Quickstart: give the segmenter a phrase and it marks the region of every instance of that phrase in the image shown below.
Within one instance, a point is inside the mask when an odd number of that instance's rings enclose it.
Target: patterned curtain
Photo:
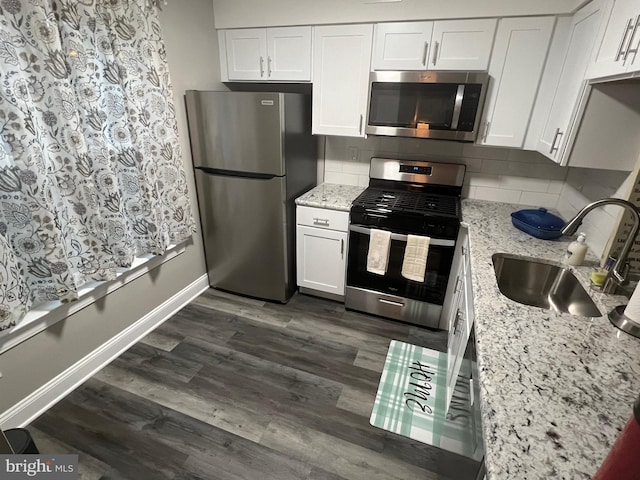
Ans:
[[[169,245],[184,241],[195,231],[178,140],[173,99],[157,11],[148,0],[0,0],[0,261],[0,330],[14,325],[34,303],[53,300],[68,301],[76,299],[78,288],[90,280],[111,280],[137,256],[147,253],[162,254]]]

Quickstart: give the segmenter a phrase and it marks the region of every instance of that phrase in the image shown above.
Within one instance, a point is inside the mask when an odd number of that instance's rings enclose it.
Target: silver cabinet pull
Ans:
[[[424,50],[423,54],[422,65],[426,67],[427,62],[428,48],[428,42],[425,42],[424,45]]]
[[[640,15],[638,15],[635,20],[634,24],[624,55],[623,60],[623,64],[626,64],[627,59],[630,53],[634,53],[634,61],[635,59],[635,55],[638,51],[638,46],[632,49],[631,46],[633,42],[635,36],[640,23]],[[639,43],[640,45],[640,40]]]
[[[359,134],[362,134],[363,120],[363,116],[364,115],[360,114],[359,125]]]
[[[262,78],[264,75],[264,59],[261,55],[260,57],[260,77]]]
[[[456,285],[454,290],[454,294],[459,292],[460,290],[461,284],[462,286],[462,281],[460,277],[458,276],[456,279]]]
[[[344,258],[344,239],[341,239],[341,258]]]
[[[439,42],[437,41],[435,41],[433,49],[434,50],[433,55],[432,62],[434,66],[436,65],[438,52]]]
[[[482,136],[482,140],[483,142],[486,141],[487,138],[490,125],[491,122],[490,121],[486,121],[484,127],[484,131]]]
[[[633,18],[630,18],[627,23],[623,32],[623,33],[617,54],[614,61],[616,62],[620,60],[621,56],[625,54],[624,49],[626,42],[627,36],[630,30],[632,30],[633,26]]]
[[[272,61],[271,56],[268,56],[267,59],[267,77],[270,78],[271,76],[272,71],[271,67]]]
[[[329,219],[313,218],[314,224],[314,225],[329,226]]]
[[[458,326],[459,328],[460,321],[463,317],[462,312],[458,309],[456,313],[456,315],[454,323],[454,330],[453,334],[456,335],[458,331]]]
[[[471,406],[473,406],[475,402],[474,389],[474,383],[473,378],[469,378],[469,382],[470,384],[469,388],[470,388],[469,392],[470,402],[469,402]]]
[[[555,133],[551,147],[549,153],[552,154],[556,151],[558,151],[560,142],[558,141],[562,136],[563,134],[564,133],[560,132],[560,128],[557,128]],[[557,140],[558,142],[558,146],[556,146],[556,145]]]
[[[404,307],[404,304],[400,302],[397,302],[379,298],[379,302],[385,304],[400,307]]]

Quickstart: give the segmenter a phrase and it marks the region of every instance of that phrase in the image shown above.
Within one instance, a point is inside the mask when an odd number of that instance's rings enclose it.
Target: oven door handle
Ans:
[[[455,246],[455,241],[451,240],[431,238],[429,244],[435,246],[451,247]],[[371,235],[371,229],[355,225],[350,225],[349,227],[350,231],[367,235]],[[391,235],[391,240],[396,240],[404,242],[407,242],[408,235],[393,233]]]

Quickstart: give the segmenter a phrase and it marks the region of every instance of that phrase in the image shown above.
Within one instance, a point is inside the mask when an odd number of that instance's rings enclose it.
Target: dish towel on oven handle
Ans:
[[[391,233],[383,230],[371,229],[369,247],[367,257],[367,271],[379,275],[385,275],[387,268],[389,256]]]
[[[407,240],[407,244],[405,250],[401,274],[405,278],[418,282],[424,282],[425,272],[430,240],[430,237],[413,235],[409,234]]]

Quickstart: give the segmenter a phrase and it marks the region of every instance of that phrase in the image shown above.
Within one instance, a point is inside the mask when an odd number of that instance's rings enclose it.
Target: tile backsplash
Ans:
[[[570,219],[585,205],[595,200],[611,196],[624,197],[631,178],[629,172],[561,167],[537,152],[500,148],[485,147],[462,143],[415,139],[371,136],[367,138],[324,137],[324,166],[319,169],[324,172],[324,182],[368,186],[369,162],[371,157],[383,157],[461,163],[467,166],[462,197],[553,209],[566,220]],[[587,215],[580,230],[587,234],[587,243],[596,255],[601,256],[618,222],[621,209],[613,205],[593,211]]]
[[[630,183],[633,177],[627,172],[578,168],[569,168],[567,178],[560,195],[560,199],[558,203],[558,211],[563,218],[570,219],[581,209],[586,205],[596,200],[609,197],[627,198],[630,187]],[[594,253],[599,256],[603,255],[610,237],[614,233],[623,209],[617,206],[607,205],[607,206],[593,210],[585,217],[579,231],[587,233],[587,243]]]
[[[463,193],[464,197],[543,207],[556,209],[568,170],[559,166],[536,152],[499,148],[483,147],[462,143],[415,139],[372,136],[366,139],[346,137],[325,137],[324,174],[324,182],[368,186],[369,162],[371,157],[383,157],[409,159],[428,159],[442,162],[463,163],[467,166]]]

